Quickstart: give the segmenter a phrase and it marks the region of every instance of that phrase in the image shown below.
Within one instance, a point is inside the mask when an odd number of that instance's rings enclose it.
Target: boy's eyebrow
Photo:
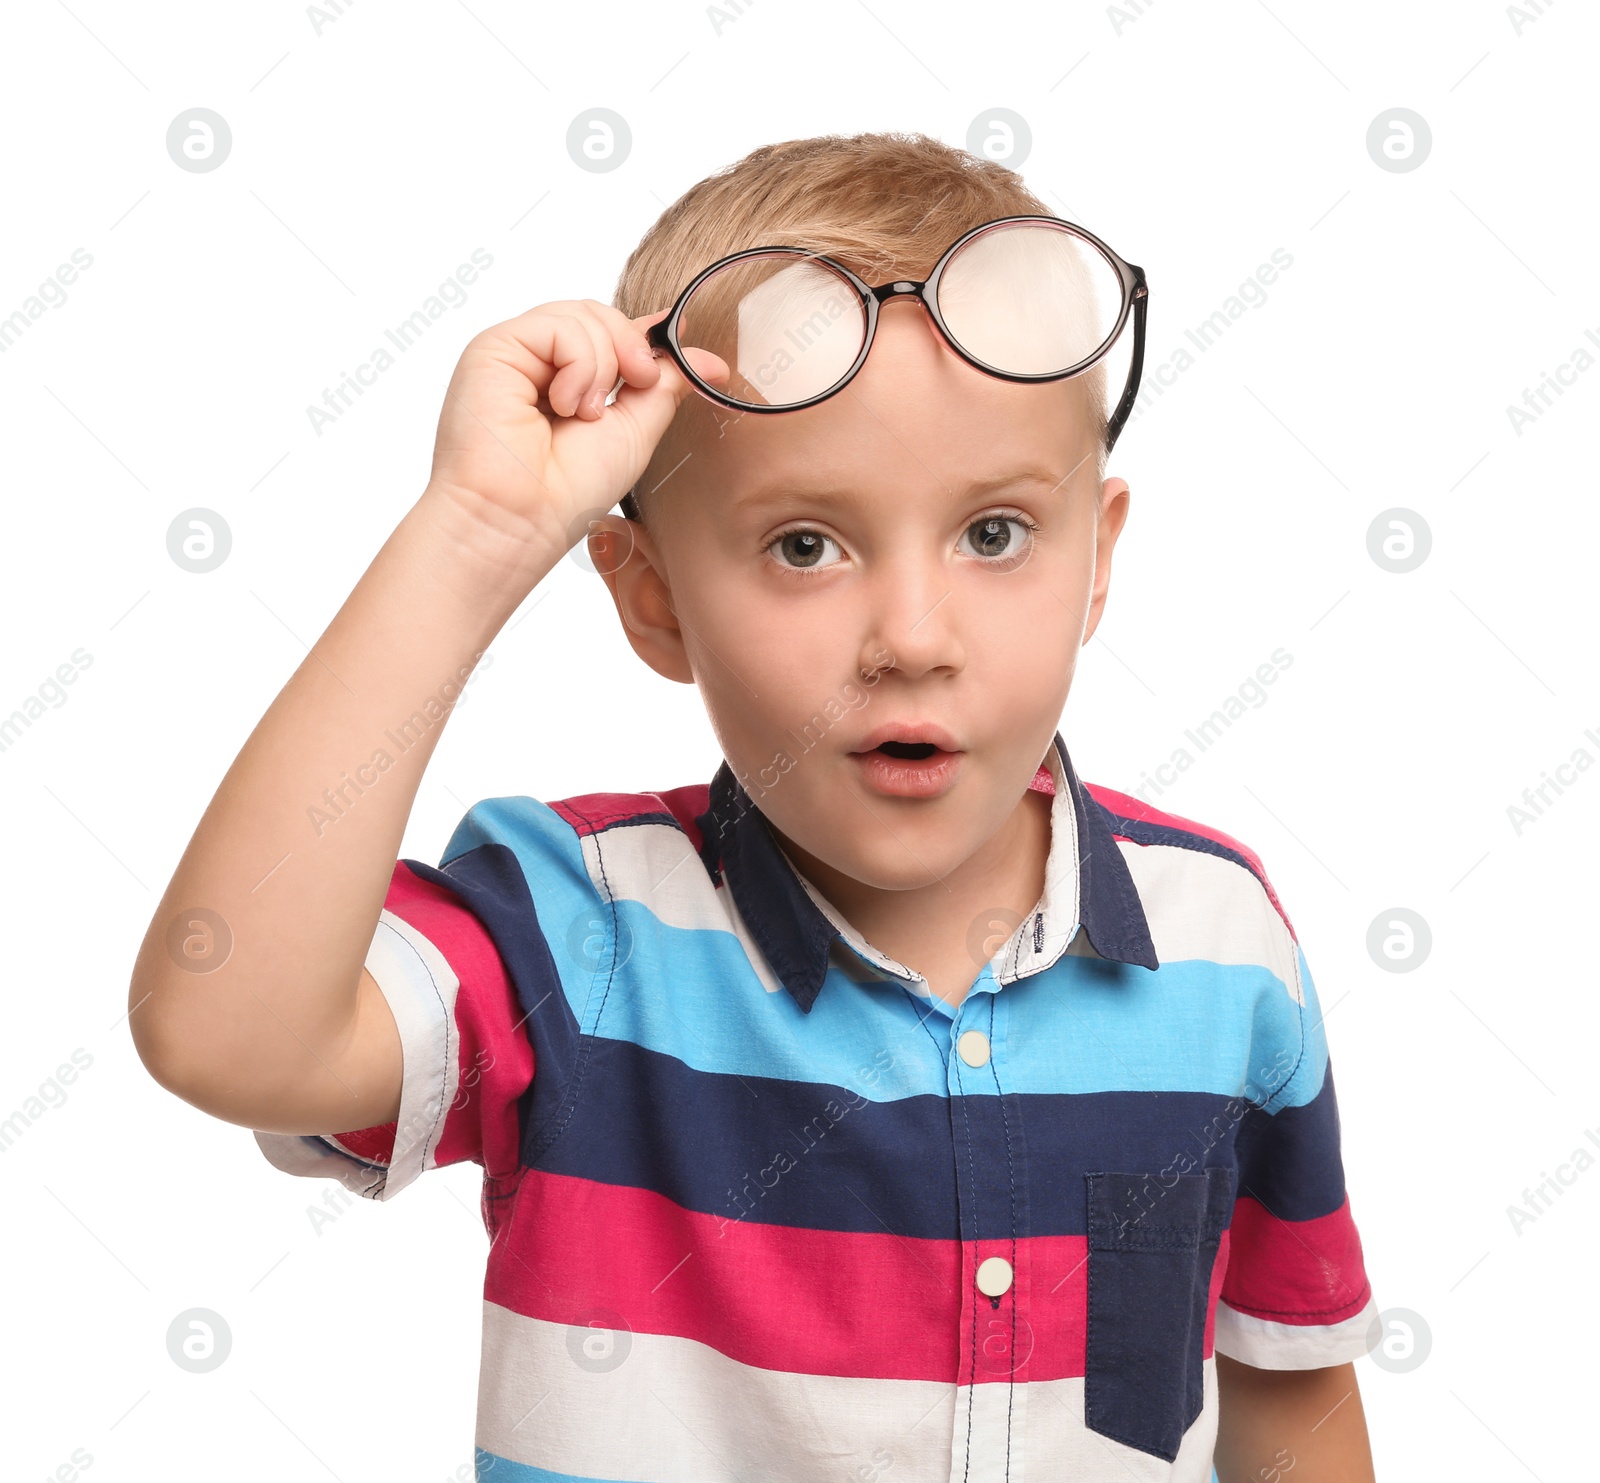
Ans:
[[[859,497],[859,489],[827,480],[811,485],[772,479],[764,481],[735,498],[734,507],[740,510],[784,500],[802,501],[835,505],[848,504]],[[966,500],[1025,483],[1045,484],[1053,491],[1065,481],[1066,476],[1029,463],[1012,470],[978,479],[957,487],[939,481],[950,496]]]

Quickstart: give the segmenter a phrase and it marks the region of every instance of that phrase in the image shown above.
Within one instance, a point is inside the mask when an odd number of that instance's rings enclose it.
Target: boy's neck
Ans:
[[[987,937],[989,947],[997,946],[992,935],[1006,921],[1018,921],[1033,910],[1043,895],[1051,836],[1052,796],[1031,788],[1026,790],[1009,819],[981,849],[947,875],[924,886],[895,890],[872,887],[830,867],[773,830],[785,853],[824,897],[871,945],[925,976],[932,993],[959,1006],[984,965],[973,948]]]

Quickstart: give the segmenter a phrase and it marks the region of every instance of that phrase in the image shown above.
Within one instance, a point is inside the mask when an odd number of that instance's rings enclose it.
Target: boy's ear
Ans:
[[[1110,582],[1112,552],[1125,523],[1129,509],[1130,489],[1126,481],[1119,478],[1107,479],[1100,492],[1096,534],[1095,567],[1083,643],[1087,644],[1097,628],[1103,612]]]
[[[629,642],[641,659],[665,678],[687,684],[695,683],[671,600],[671,596],[660,554],[647,528],[637,521],[609,514],[592,521],[587,541],[590,559],[610,591]]]

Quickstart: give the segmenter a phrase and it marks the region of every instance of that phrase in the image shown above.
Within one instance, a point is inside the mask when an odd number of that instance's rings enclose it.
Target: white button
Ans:
[[[999,1256],[990,1256],[977,1267],[976,1284],[980,1292],[991,1297],[998,1297],[1009,1289],[1013,1280],[1013,1268],[1007,1259]]]
[[[957,1043],[957,1050],[962,1060],[972,1067],[981,1067],[989,1062],[991,1051],[990,1041],[984,1032],[971,1028],[960,1036]]]

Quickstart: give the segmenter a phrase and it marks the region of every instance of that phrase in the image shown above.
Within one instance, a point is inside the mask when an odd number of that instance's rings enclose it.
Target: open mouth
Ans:
[[[870,790],[888,798],[929,799],[941,796],[953,786],[965,759],[954,738],[932,723],[909,722],[887,725],[876,734],[883,738],[874,743],[871,735],[862,740],[867,744],[850,755],[860,776]]]
[[[941,750],[930,742],[911,742],[885,741],[873,750],[893,758],[920,761],[925,760]]]

